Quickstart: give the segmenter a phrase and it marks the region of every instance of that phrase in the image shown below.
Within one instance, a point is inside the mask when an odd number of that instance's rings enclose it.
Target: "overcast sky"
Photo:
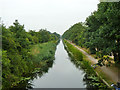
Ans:
[[[58,32],[56,33],[62,34],[74,24],[80,22],[84,22],[87,16],[88,17],[93,11],[97,10],[97,5],[99,2],[99,0],[0,0],[0,6],[1,10],[0,17],[2,17],[3,22],[6,26],[10,26],[17,18],[20,23],[20,24],[24,24],[27,31],[31,29],[32,30],[38,30],[42,28],[45,29],[45,28],[49,31],[54,32]]]

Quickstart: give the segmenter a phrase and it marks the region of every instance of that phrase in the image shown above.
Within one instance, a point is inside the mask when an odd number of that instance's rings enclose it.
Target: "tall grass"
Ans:
[[[107,87],[96,74],[94,70],[91,66],[89,61],[87,59],[86,61],[86,56],[81,53],[78,49],[65,40],[63,40],[64,45],[67,50],[67,51],[71,58],[71,60],[76,66],[76,67],[84,70],[86,74],[85,75],[83,80],[86,82],[87,86],[87,88],[98,88],[96,89],[100,88],[104,89],[107,88]]]
[[[69,53],[72,53],[75,58],[75,60],[83,61],[81,60],[83,60],[83,56],[81,52],[76,48],[72,45],[68,43],[68,42],[64,40],[64,42],[66,45],[69,51]]]
[[[34,46],[31,50],[31,53],[33,57],[32,56],[32,61],[33,59],[34,63],[37,63],[35,64],[39,66],[40,64],[41,66],[41,62],[45,62],[49,61],[54,60],[54,56],[56,48],[56,43],[51,42],[47,42],[47,43],[38,44]]]
[[[21,88],[26,88],[28,83],[27,82],[32,79],[36,77],[37,77],[37,75],[41,76],[45,73],[48,72],[49,68],[52,67],[52,66],[54,59],[55,52],[57,43],[52,41],[50,42],[44,43],[40,43],[36,45],[32,46],[32,47],[29,53],[30,53],[30,58],[32,59],[28,60],[30,65],[31,65],[31,69],[32,68],[29,73],[26,74],[21,78],[17,81],[12,84],[11,88],[16,88],[14,87]],[[30,87],[32,86],[30,85],[29,85]]]

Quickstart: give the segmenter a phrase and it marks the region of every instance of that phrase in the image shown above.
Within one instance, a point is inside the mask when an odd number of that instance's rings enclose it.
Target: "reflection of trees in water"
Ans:
[[[30,80],[28,80],[21,82],[15,87],[13,88],[17,88],[28,89],[32,89],[34,85],[33,86],[32,81],[36,78],[37,80],[38,76],[40,78],[46,73],[48,73],[48,71],[51,67],[52,68],[54,62],[54,58],[49,59],[51,60],[45,60],[44,63],[46,63],[42,68],[41,66],[40,70],[34,73],[31,73],[26,76],[30,77]],[[57,42],[57,46],[60,42],[60,41],[59,39]]]
[[[36,78],[37,80],[38,76],[40,78],[44,75],[42,74],[48,73],[49,68],[51,68],[53,66],[54,60],[47,60],[46,65],[44,65],[41,69],[40,67],[40,71],[38,71],[35,73],[29,74],[30,78],[30,80],[26,80],[21,82],[15,87],[14,88],[28,89],[33,89],[33,85],[34,86],[31,82]]]
[[[87,70],[86,66],[88,65],[86,65],[84,64],[87,62],[81,61],[79,61],[74,58],[74,56],[72,56],[70,52],[69,52],[65,46],[64,44],[64,47],[70,57],[70,60],[76,67],[77,68],[80,70],[85,71],[83,72],[84,74],[83,82],[84,80],[84,86],[85,84],[87,89],[93,88],[97,88],[96,89],[100,88],[104,89],[108,87],[100,80],[100,79],[95,73],[95,72],[90,69],[91,70]],[[91,68],[89,65],[88,66],[90,67]],[[87,63],[87,64],[88,64],[89,63]],[[91,72],[92,72],[92,73],[91,74]]]

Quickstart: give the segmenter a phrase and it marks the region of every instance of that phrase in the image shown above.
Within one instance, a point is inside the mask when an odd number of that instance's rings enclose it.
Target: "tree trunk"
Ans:
[[[120,63],[120,39],[118,39],[117,42],[117,56],[118,54],[117,59],[117,63]]]
[[[118,60],[117,60],[119,64],[120,62],[120,52],[118,52]]]
[[[117,60],[117,53],[115,52],[113,52],[114,59],[115,63]]]

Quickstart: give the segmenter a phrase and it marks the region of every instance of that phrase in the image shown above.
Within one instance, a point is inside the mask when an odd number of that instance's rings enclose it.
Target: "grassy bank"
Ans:
[[[17,75],[12,78],[13,81],[8,81],[9,84],[8,85],[10,86],[6,87],[3,86],[3,90],[9,88],[26,88],[26,86],[27,82],[38,74],[41,76],[42,76],[42,74],[48,71],[49,67],[51,67],[53,63],[55,52],[57,44],[55,41],[49,41],[51,42],[42,43],[34,45],[30,48],[30,50],[29,55],[30,53],[29,61],[26,61],[29,63],[26,63],[32,67],[28,68],[28,71],[25,71],[28,73],[24,73],[20,76],[17,76]],[[23,67],[25,67],[24,65]]]
[[[106,72],[104,71],[104,68],[106,68],[112,71],[112,72],[115,73],[117,76],[119,71],[119,65],[115,63],[110,63],[110,66],[108,66],[109,63],[105,62],[106,63],[104,67],[101,67],[101,66],[97,66],[97,68],[96,69],[94,69],[98,76],[103,80],[104,83],[106,83],[107,86],[112,88],[111,85],[113,83],[116,84],[115,80],[113,80],[113,78],[110,77],[108,74],[106,74]],[[96,54],[90,54],[90,51],[88,49],[85,48],[83,48],[77,45],[77,47],[83,50],[86,52],[91,55],[89,55],[97,59],[97,60],[101,60],[100,58],[96,58],[96,57],[99,57]],[[86,58],[86,60],[90,61],[91,64],[92,65],[96,63],[90,60],[89,58]],[[110,58],[108,58],[109,60],[108,61],[113,61],[113,59]],[[76,45],[76,44],[73,44],[73,45]],[[107,60],[106,61],[107,61]],[[99,62],[99,61],[98,62]],[[106,66],[106,67],[105,67]]]
[[[84,55],[76,48],[65,40],[63,40],[65,46],[68,52],[72,58],[72,62],[78,67],[80,66],[83,70],[84,68],[85,73],[86,73],[84,77],[84,81],[86,82],[87,86],[87,88],[100,88],[104,89],[107,88],[107,87],[100,78],[100,77],[96,75],[96,73],[92,67],[90,66],[91,64],[92,63],[88,61],[86,56]]]
[[[42,61],[43,62],[49,62],[50,60],[54,60],[54,56],[56,48],[56,44],[52,42],[48,42],[46,43],[34,45],[31,49],[31,53],[33,57],[32,58],[32,59],[36,66],[34,67],[40,67]]]
[[[59,41],[60,35],[55,32],[53,33],[50,32],[45,29],[41,29],[36,31],[37,30],[32,30],[30,29],[29,31],[25,30],[24,25],[22,25],[17,21],[19,20],[15,20],[11,26],[7,27],[3,24],[0,27],[1,29],[2,27],[2,89],[6,89],[7,88],[16,86],[19,82],[28,80],[29,78],[29,77],[34,70],[39,70],[35,68],[41,67],[40,68],[47,65],[44,63],[48,63],[48,61],[53,59],[54,54],[56,45],[57,45],[56,42],[58,39]],[[39,48],[34,49],[36,50],[34,50],[30,48],[37,47]],[[46,54],[41,54],[44,53]],[[44,44],[45,43],[47,44]],[[47,47],[49,48],[46,48]],[[42,49],[39,49],[40,48]]]

